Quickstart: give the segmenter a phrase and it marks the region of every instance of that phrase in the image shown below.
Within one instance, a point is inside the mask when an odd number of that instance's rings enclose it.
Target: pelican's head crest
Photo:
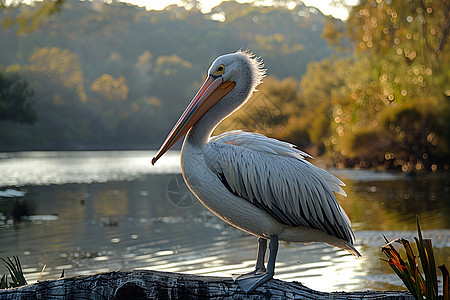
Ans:
[[[261,83],[266,73],[264,66],[263,61],[260,57],[256,57],[253,53],[248,50],[244,51],[240,50],[234,53],[223,55],[217,58],[212,64],[208,73],[213,76],[221,76],[224,81],[231,81],[238,82],[242,80],[250,80],[250,85],[252,88],[251,92],[256,91],[256,87]]]

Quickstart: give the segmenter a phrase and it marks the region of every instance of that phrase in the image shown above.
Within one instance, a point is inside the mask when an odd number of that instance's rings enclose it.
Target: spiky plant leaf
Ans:
[[[7,260],[1,258],[6,265],[7,268],[10,274],[11,278],[10,286],[12,287],[16,287],[24,285],[28,284],[27,283],[23,273],[19,258],[17,256],[13,256],[14,261],[10,259],[12,258],[7,257]]]
[[[421,292],[417,292],[416,279],[413,274],[415,273],[410,270],[410,266],[403,260],[398,252],[393,245],[394,242],[402,243],[400,239],[396,239],[383,246],[382,250],[389,259],[387,261],[391,267],[397,275],[403,282],[407,288],[413,295],[417,300],[422,298],[418,296],[422,293]]]
[[[429,239],[423,239],[421,231],[420,224],[417,217],[417,226],[419,239],[415,238],[416,243],[418,250],[422,268],[424,273],[426,286],[426,295],[427,299],[437,299],[438,294],[437,275],[434,256],[431,240]]]
[[[1,279],[0,282],[0,289],[6,289],[8,285],[7,279],[7,275],[5,274],[4,274]]]
[[[381,260],[388,262],[391,267],[397,275],[403,282],[415,299],[438,299],[438,285],[436,268],[431,239],[423,239],[418,218],[417,220],[418,238],[414,238],[416,243],[422,271],[421,273],[416,262],[417,258],[414,253],[408,240],[402,239],[397,239],[389,242],[383,234],[386,244],[381,248],[382,252],[388,257],[388,260]],[[444,265],[440,267],[444,280],[444,299],[449,300],[450,295],[449,291],[450,287],[448,271]],[[403,244],[407,258],[405,262],[398,252],[393,246],[395,242]]]

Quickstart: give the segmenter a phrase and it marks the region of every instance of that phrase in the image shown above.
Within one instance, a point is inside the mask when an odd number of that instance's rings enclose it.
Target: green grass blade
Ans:
[[[1,258],[4,262],[5,263],[8,270],[10,274],[12,282],[9,284],[16,286],[17,282],[17,280],[15,276],[15,268],[13,264],[13,263],[9,257],[7,257],[7,260]]]
[[[1,258],[6,265],[7,268],[11,276],[11,280],[10,284],[12,287],[16,287],[24,285],[28,284],[27,283],[23,273],[19,258],[15,256],[13,257],[14,261],[10,259],[12,258],[7,257],[7,260]]]
[[[402,239],[401,240],[401,241],[405,249],[407,256],[409,266],[412,273],[412,277],[413,277],[415,282],[416,288],[420,286],[422,295],[426,295],[427,288],[426,283],[423,278],[416,262],[416,257],[413,252],[410,244],[408,240]]]
[[[438,294],[437,287],[437,276],[435,264],[434,256],[432,248],[431,240],[427,239],[423,239],[419,221],[417,217],[417,227],[419,239],[415,238],[423,271],[425,278],[426,289],[426,293],[427,299],[437,299]]]
[[[0,282],[0,289],[6,289],[8,287],[7,276],[8,275],[4,274],[1,279]]]
[[[434,293],[437,298],[438,294],[438,286],[437,273],[436,266],[433,249],[431,239],[424,239],[425,252],[426,252],[428,260],[428,274],[430,282],[433,288]]]
[[[18,256],[14,256],[13,259],[14,257],[17,273],[16,277],[18,278],[20,286],[21,285],[26,285],[27,283],[23,273],[22,267]]]

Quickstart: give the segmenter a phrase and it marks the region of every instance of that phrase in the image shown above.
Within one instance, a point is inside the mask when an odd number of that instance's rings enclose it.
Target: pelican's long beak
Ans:
[[[201,87],[175,125],[155,156],[152,160],[152,165],[182,137],[183,137],[192,126],[214,105],[234,88],[236,82],[228,81],[223,82],[222,76],[217,77],[210,74]]]

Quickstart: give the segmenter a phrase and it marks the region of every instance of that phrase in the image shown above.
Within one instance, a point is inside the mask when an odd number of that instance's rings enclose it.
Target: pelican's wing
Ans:
[[[240,130],[236,130],[232,131],[226,132],[216,136],[212,137],[209,142],[220,142],[234,145],[257,151],[281,155],[286,156],[299,157],[303,158],[307,157],[312,158],[310,155],[298,149],[292,144],[267,137],[261,134],[248,132]]]
[[[204,157],[208,166],[220,179],[230,192],[253,203],[257,207],[266,211],[281,223],[291,226],[304,226],[321,230],[353,244],[354,237],[350,227],[350,222],[346,214],[337,202],[333,191],[346,195],[340,186],[344,183],[326,171],[311,164],[304,157],[311,157],[288,143],[269,138],[259,134],[237,131],[231,131],[212,138],[204,149]]]

